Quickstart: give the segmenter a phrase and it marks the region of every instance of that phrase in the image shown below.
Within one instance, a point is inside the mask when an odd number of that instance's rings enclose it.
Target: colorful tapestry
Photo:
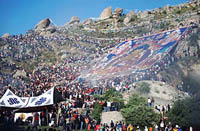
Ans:
[[[87,75],[87,77],[94,77],[98,78],[111,76],[116,75],[121,75],[129,73],[132,73],[145,70],[149,68],[157,62],[161,60],[165,55],[169,53],[178,42],[180,39],[185,33],[188,28],[189,27],[185,27],[175,30],[173,30],[152,35],[139,38],[123,42],[116,47],[109,53],[104,57],[98,60],[98,61],[92,68]]]

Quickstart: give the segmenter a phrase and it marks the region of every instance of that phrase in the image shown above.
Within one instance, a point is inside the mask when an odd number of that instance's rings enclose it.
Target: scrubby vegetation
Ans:
[[[129,124],[131,123],[135,125],[140,125],[144,127],[145,126],[152,126],[154,124],[159,122],[160,118],[159,114],[156,114],[153,110],[152,108],[147,106],[147,100],[144,98],[137,95],[132,95],[134,96],[131,96],[128,102],[125,106],[121,111],[122,111],[122,115],[123,115],[127,123]]]

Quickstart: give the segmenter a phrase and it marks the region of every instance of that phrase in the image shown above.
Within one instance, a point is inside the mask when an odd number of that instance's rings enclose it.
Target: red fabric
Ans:
[[[96,125],[95,129],[93,130],[100,130],[100,125]]]
[[[101,100],[100,105],[103,105],[103,101],[102,102]]]
[[[73,117],[76,118],[77,118],[77,114],[73,114]]]
[[[90,88],[90,92],[94,92],[94,89],[92,88]]]
[[[39,120],[39,115],[37,113],[34,118],[34,120]]]

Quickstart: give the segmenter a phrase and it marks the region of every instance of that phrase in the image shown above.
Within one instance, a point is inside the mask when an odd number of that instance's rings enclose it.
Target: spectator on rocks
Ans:
[[[111,102],[109,101],[107,101],[107,111],[110,111],[111,109]]]
[[[150,108],[152,103],[152,102],[150,98],[148,96],[148,103],[147,103]]]

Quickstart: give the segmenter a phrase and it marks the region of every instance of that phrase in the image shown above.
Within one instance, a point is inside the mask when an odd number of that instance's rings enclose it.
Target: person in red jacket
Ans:
[[[94,130],[97,131],[101,130],[100,129],[100,124],[97,124]]]

